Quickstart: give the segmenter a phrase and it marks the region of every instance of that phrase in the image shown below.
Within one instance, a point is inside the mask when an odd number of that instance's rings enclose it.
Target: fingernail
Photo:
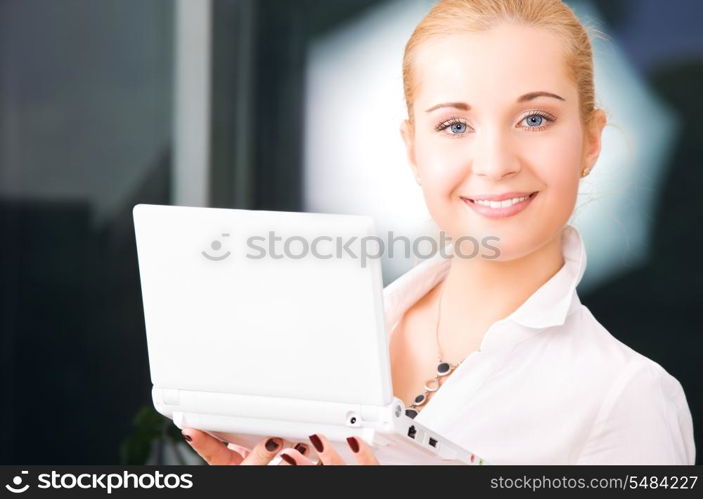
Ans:
[[[291,465],[297,465],[296,461],[290,456],[286,454],[281,454],[281,458]]]
[[[183,433],[182,434],[184,438],[187,442],[191,442],[192,441],[192,437],[190,435]]]
[[[279,444],[275,439],[271,438],[266,441],[265,446],[265,447],[268,451],[272,451],[276,450],[279,446]]]
[[[300,443],[299,443],[293,448],[302,454],[304,455],[306,451],[306,448],[304,444]]]
[[[358,453],[359,451],[359,445],[355,437],[348,437],[346,440],[354,453]]]
[[[315,434],[313,434],[308,437],[313,444],[318,453],[323,451],[323,444],[320,438]]]

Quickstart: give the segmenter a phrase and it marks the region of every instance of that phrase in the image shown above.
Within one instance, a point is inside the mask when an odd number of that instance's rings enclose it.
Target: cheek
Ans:
[[[527,154],[529,163],[534,170],[534,174],[543,184],[545,189],[543,201],[549,204],[551,208],[556,209],[560,207],[565,210],[572,210],[575,202],[579,184],[579,175],[581,163],[580,153],[582,145],[581,138],[576,128],[554,136],[547,140],[535,144]]]
[[[433,218],[440,222],[449,216],[448,212],[451,208],[452,199],[458,195],[458,189],[465,180],[467,153],[459,151],[459,147],[450,147],[442,149],[435,147],[424,147],[419,143],[416,152],[416,157],[422,182],[422,191],[428,209]]]

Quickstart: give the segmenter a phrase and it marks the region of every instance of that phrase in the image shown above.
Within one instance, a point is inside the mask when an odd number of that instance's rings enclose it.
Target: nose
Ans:
[[[478,133],[475,139],[471,170],[475,175],[479,176],[486,177],[492,180],[500,180],[511,175],[516,175],[521,169],[519,161],[515,153],[508,137],[503,133],[494,129],[485,129]]]

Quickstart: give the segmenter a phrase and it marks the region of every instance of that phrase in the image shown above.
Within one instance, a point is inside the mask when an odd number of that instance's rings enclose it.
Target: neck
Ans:
[[[493,323],[509,315],[530,297],[535,291],[557,273],[564,264],[562,249],[562,230],[555,237],[537,250],[520,258],[508,261],[498,261],[479,258],[453,258],[447,275],[441,286],[444,290],[442,300],[442,329],[446,329],[443,334],[449,341],[460,342],[460,337],[465,341],[479,341],[489,326]],[[460,325],[472,324],[474,327],[467,328]],[[475,336],[472,338],[464,338],[467,334]]]

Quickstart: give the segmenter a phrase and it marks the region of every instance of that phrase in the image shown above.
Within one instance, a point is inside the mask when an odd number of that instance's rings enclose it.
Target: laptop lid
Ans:
[[[137,204],[133,211],[152,384],[159,388],[256,395],[372,405],[389,405],[393,399],[388,352],[388,340],[384,325],[380,254],[372,217],[363,216]]]

